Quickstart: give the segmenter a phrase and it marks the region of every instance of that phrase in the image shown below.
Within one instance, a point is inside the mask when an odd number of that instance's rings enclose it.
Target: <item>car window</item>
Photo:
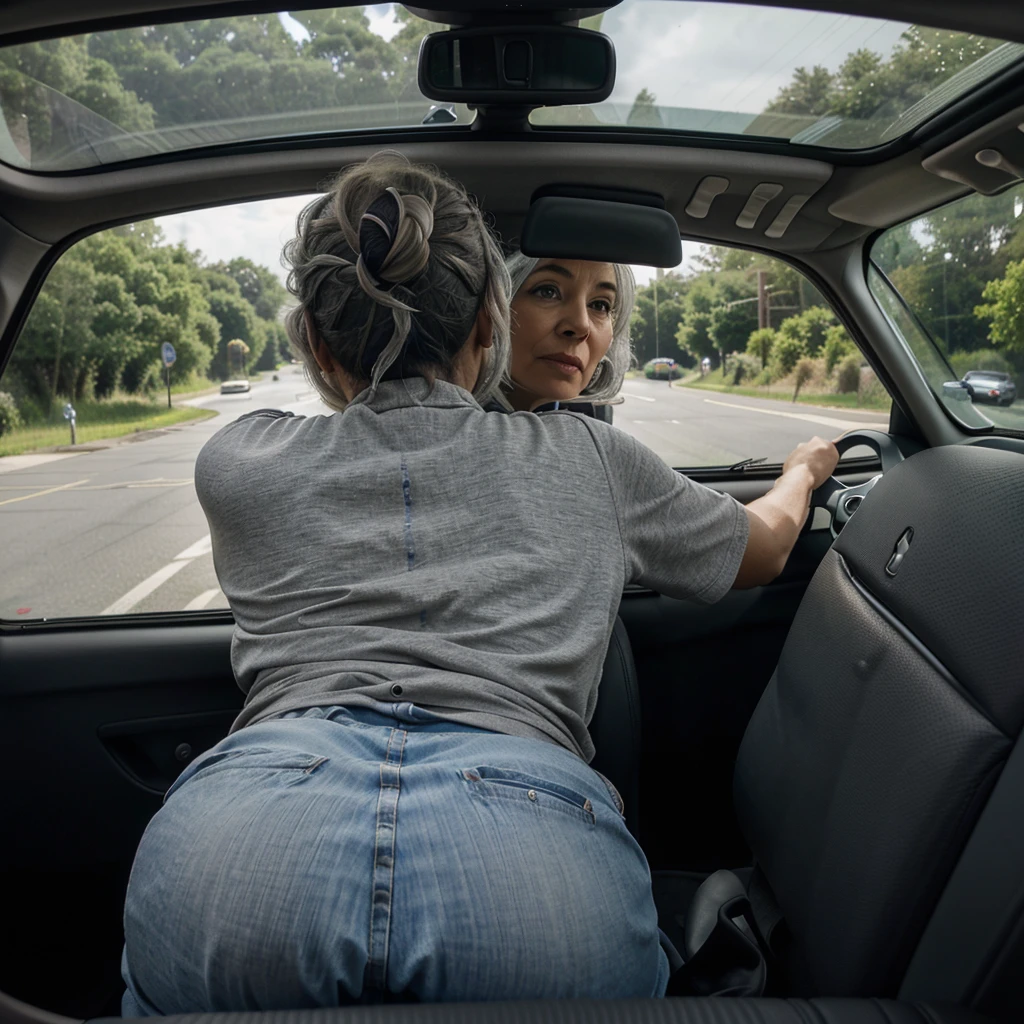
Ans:
[[[0,381],[0,524],[19,541],[0,550],[0,619],[13,621],[225,608],[212,562],[208,529],[193,486],[194,459],[205,441],[231,418],[268,406],[305,415],[328,414],[289,350],[282,319],[289,300],[279,254],[308,195],[170,216],[104,231],[75,244],[55,264],[38,295]],[[813,285],[786,264],[747,252],[687,244],[684,264],[669,273],[634,267],[640,285],[631,323],[636,359],[613,409],[614,426],[633,435],[675,467],[730,466],[747,458],[778,464],[797,443],[816,433],[832,437],[857,426],[885,427],[888,398]]]
[[[932,391],[953,416],[968,426],[1024,430],[1024,407],[1018,399],[1018,384],[1024,367],[1024,189],[1018,186],[995,196],[971,195],[881,234],[872,245],[869,284],[879,304],[918,363]]]

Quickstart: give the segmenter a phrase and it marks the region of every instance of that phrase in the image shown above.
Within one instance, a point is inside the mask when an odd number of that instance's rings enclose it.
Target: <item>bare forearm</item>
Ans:
[[[815,482],[812,472],[805,465],[798,465],[788,470],[779,477],[769,492],[746,506],[750,530],[748,550],[735,585],[739,588],[762,585],[774,579],[782,570],[799,536],[809,510],[810,498]]]

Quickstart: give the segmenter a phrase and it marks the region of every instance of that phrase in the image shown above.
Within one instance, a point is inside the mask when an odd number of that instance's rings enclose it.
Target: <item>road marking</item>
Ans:
[[[846,430],[858,428],[875,427],[887,423],[887,421],[878,420],[862,421],[853,421],[810,414],[784,412],[759,408],[738,403],[725,402],[711,399],[703,399],[706,403],[725,407],[734,408],[756,413],[795,419]]]
[[[87,482],[88,478],[71,483],[57,486],[16,497],[10,498],[0,501],[0,506],[22,501],[32,498],[46,495],[70,489]]]
[[[669,422],[676,425],[680,425],[680,421],[679,421],[675,419],[670,419]]]
[[[220,587],[207,590],[191,600],[183,608],[184,611],[192,611],[205,609],[217,596],[222,594]]]
[[[122,615],[128,612],[161,585],[188,565],[196,558],[211,551],[211,538],[209,534],[177,555],[172,561],[155,572],[125,594],[102,612],[101,615]]]
[[[102,615],[120,615],[126,613],[161,585],[190,563],[190,559],[172,561],[143,581],[101,612]]]
[[[632,398],[648,402],[656,402],[655,398],[650,397],[627,391],[623,390],[622,394],[626,397]]]
[[[0,473],[9,472],[33,467],[68,458],[79,456],[82,452],[7,456],[0,458]]]
[[[175,561],[186,559],[191,559],[209,553],[212,549],[212,544],[211,537],[208,533],[206,536],[187,548],[175,557]]]

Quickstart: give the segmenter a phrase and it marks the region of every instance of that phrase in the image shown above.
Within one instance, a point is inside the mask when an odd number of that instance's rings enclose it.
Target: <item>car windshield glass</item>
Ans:
[[[929,385],[954,415],[968,425],[1024,430],[1024,409],[1018,399],[1018,383],[1024,373],[1024,187],[1018,185],[996,196],[971,195],[879,235],[870,254],[876,268],[888,278],[888,284],[877,274],[868,275],[872,290],[915,356]],[[903,301],[899,303],[889,291],[890,284]]]
[[[873,147],[903,137],[945,106],[1024,58],[1024,46],[969,34],[848,15],[737,4],[662,0],[626,0],[616,7],[581,24],[608,34],[615,43],[617,66],[615,91],[605,103],[580,107],[552,107],[535,110],[530,119],[537,125],[612,125],[718,135],[743,135],[846,150]]]
[[[262,14],[92,33],[0,48],[0,161],[32,170],[57,171],[89,167],[195,148],[248,140],[398,126],[435,127],[473,119],[465,107],[431,104],[417,87],[417,54],[423,35],[443,28],[412,15],[401,5],[382,5]]]
[[[0,161],[39,172],[81,169],[212,145],[393,127],[415,127],[418,132],[471,121],[474,114],[465,107],[432,104],[417,86],[417,56],[422,37],[444,27],[419,18],[397,4],[272,13],[97,32],[0,48]],[[608,101],[590,106],[541,108],[530,115],[536,125],[625,127],[768,139],[843,149],[873,147],[899,138],[955,100],[1023,59],[1024,46],[973,35],[830,13],[681,0],[628,0],[582,24],[610,35],[617,51],[617,85]]]

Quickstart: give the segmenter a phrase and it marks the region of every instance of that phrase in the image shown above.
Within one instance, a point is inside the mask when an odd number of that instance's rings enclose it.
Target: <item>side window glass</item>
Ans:
[[[1024,430],[1024,413],[1018,398],[1018,381],[1024,369],[1024,187],[1018,186],[995,196],[972,195],[881,234],[872,246],[869,285],[883,311],[916,359],[934,394],[964,426]]]
[[[632,341],[638,366],[624,382],[622,402],[614,408],[614,424],[635,436],[676,468],[729,466],[748,458],[780,464],[795,445],[815,434],[832,437],[855,428],[887,429],[891,400],[823,296],[805,276],[782,261],[743,250],[684,242],[684,264],[668,272],[636,267],[638,290],[632,318]],[[870,453],[865,449],[851,450],[850,458]]]
[[[307,196],[168,217],[101,232],[73,246],[59,259],[46,279],[0,380],[0,530],[18,540],[0,548],[0,619],[14,621],[227,608],[213,567],[207,523],[194,491],[194,459],[209,436],[232,418],[268,405],[304,413],[325,411],[292,360],[281,318],[287,297],[279,253]]]

